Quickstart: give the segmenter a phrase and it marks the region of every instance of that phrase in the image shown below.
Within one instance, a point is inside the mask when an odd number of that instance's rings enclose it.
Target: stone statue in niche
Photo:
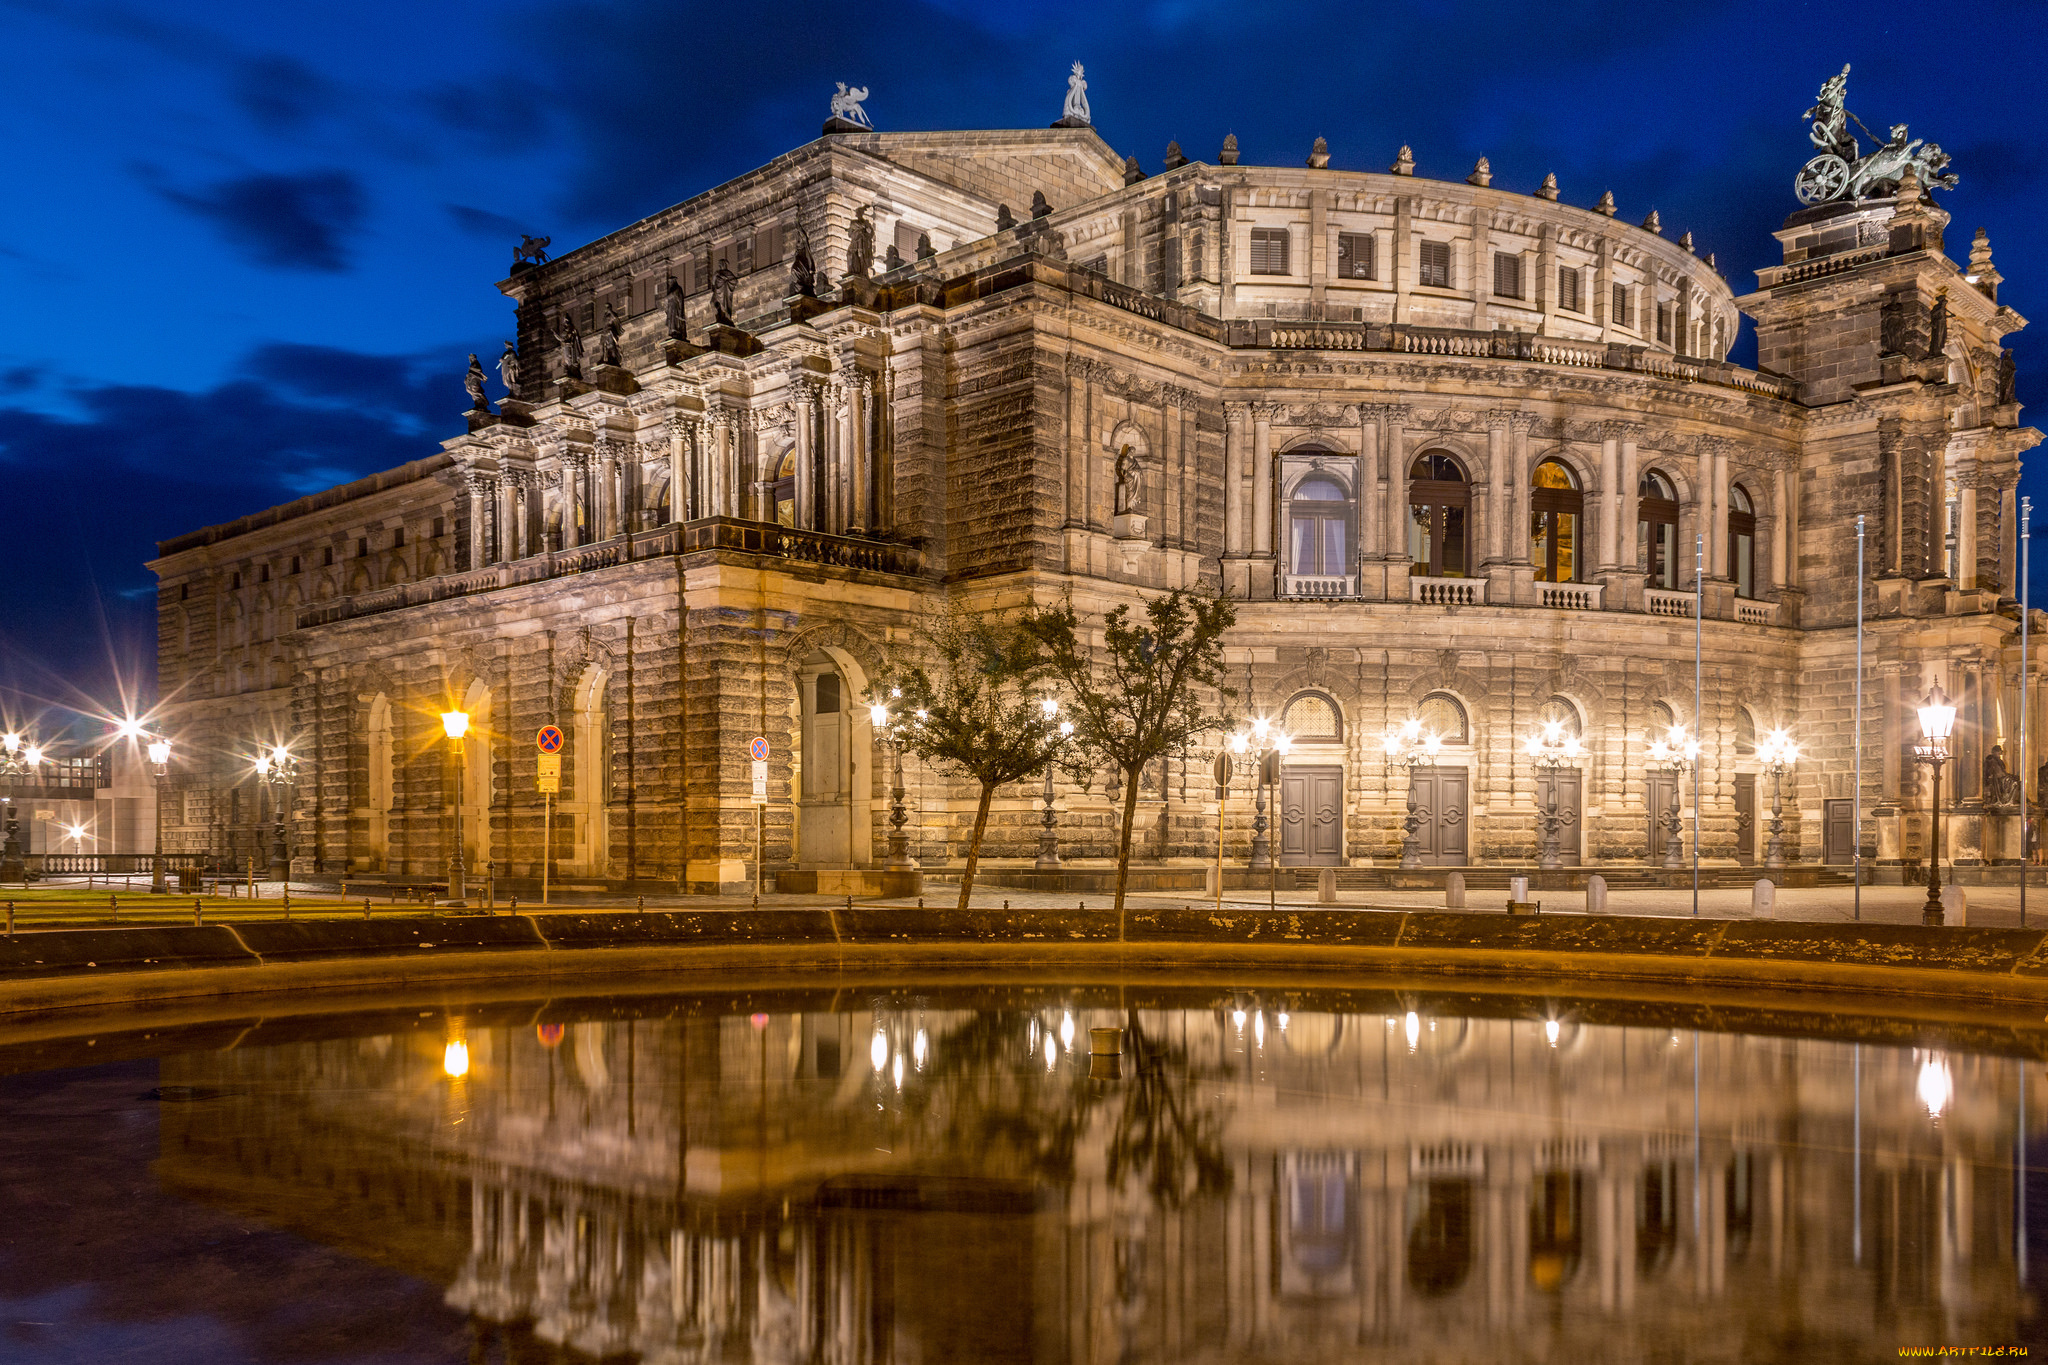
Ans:
[[[686,297],[679,281],[671,274],[667,279],[664,300],[664,318],[667,337],[687,341]]]
[[[2001,352],[1996,371],[1996,403],[2001,406],[2016,402],[2015,388],[2016,380],[2016,365],[2014,353],[2008,349]]]
[[[711,292],[713,300],[715,319],[719,325],[734,326],[733,311],[738,277],[727,262],[721,261],[713,280]]]
[[[561,349],[565,378],[578,380],[582,379],[582,364],[584,353],[582,339],[569,313],[565,311],[557,316],[556,338]]]
[[[1114,467],[1114,512],[1119,515],[1139,512],[1142,500],[1142,463],[1129,444],[1119,448]]]
[[[471,402],[472,411],[487,413],[492,411],[485,387],[486,379],[484,370],[476,353],[470,353],[468,367],[465,377],[465,386]]]
[[[497,363],[502,383],[507,390],[508,396],[517,394],[520,380],[520,360],[514,341],[507,340]]]
[[[800,219],[796,227],[794,250],[792,258],[792,272],[798,295],[805,297],[815,297],[818,272],[808,231]]]
[[[1983,798],[1986,807],[2018,807],[2022,798],[2022,784],[2019,778],[2008,771],[2003,754],[2002,745],[1994,744],[1982,762]]]
[[[1928,348],[1926,358],[1933,359],[1945,355],[1948,337],[1948,315],[1949,307],[1945,289],[1939,293],[1930,313]]]
[[[872,267],[875,245],[875,231],[868,206],[864,205],[857,211],[850,228],[846,272],[849,275],[866,279]]]
[[[607,301],[604,308],[604,317],[599,339],[599,364],[617,367],[622,364],[620,341],[621,324],[611,302]]]

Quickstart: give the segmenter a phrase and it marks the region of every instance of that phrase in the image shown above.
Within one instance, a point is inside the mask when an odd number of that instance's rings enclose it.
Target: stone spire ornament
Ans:
[[[1535,192],[1537,197],[1553,202],[1557,201],[1559,194],[1559,189],[1555,173],[1547,173],[1542,183]]]
[[[1077,61],[1072,63],[1062,117],[1050,126],[1057,128],[1092,127],[1090,106],[1086,94],[1087,84],[1082,63]]]
[[[1399,150],[1395,162],[1390,168],[1390,172],[1397,175],[1412,176],[1415,172],[1415,159],[1410,146],[1403,144]]]
[[[1617,210],[1614,198],[1611,191],[1604,191],[1594,211],[1610,218],[1616,216]]]
[[[1125,158],[1123,169],[1124,182],[1127,186],[1138,184],[1146,178],[1135,155],[1130,155]]]
[[[1219,164],[1229,166],[1237,165],[1239,161],[1239,145],[1234,133],[1227,133],[1219,153]]]
[[[1467,183],[1480,187],[1489,187],[1492,178],[1489,159],[1483,156],[1477,160],[1472,171],[1467,178]]]
[[[1641,226],[1646,230],[1658,235],[1662,234],[1661,220],[1657,211],[1654,207],[1646,217]]]
[[[1166,170],[1172,170],[1184,165],[1188,164],[1188,160],[1183,153],[1177,141],[1170,141],[1166,150],[1163,164]]]
[[[1972,284],[1991,300],[1996,303],[1998,285],[2002,282],[2002,276],[1993,263],[1992,252],[1986,228],[1981,227],[1976,230],[1971,246],[1965,282]]]
[[[1691,231],[1687,230],[1679,240],[1679,245],[1689,253],[1695,251],[1694,238]]]
[[[1307,164],[1310,168],[1321,169],[1328,168],[1330,159],[1327,143],[1324,137],[1318,136],[1314,140]]]

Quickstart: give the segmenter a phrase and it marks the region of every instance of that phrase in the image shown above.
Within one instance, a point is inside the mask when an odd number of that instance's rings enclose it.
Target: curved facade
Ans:
[[[314,767],[296,802],[295,856],[326,869],[428,876],[445,863],[454,761],[429,742],[441,699],[476,693],[490,710],[468,768],[490,776],[475,856],[504,877],[538,876],[542,817],[528,735],[550,721],[571,733],[554,856],[565,878],[742,887],[762,862],[850,889],[882,861],[890,770],[855,702],[934,596],[992,605],[1070,593],[1085,617],[1148,591],[1195,585],[1242,601],[1229,664],[1246,714],[1303,717],[1272,823],[1283,864],[1388,865],[1415,797],[1421,861],[1443,865],[1529,862],[1542,806],[1565,812],[1564,862],[1597,865],[1663,860],[1662,813],[1677,804],[1690,837],[1692,789],[1646,767],[1650,740],[1699,713],[1702,855],[1726,863],[1763,860],[1771,793],[1754,737],[1784,726],[1806,749],[1783,791],[1786,859],[1847,861],[1854,841],[1891,870],[1927,853],[1909,712],[1937,679],[1962,706],[1950,853],[1964,869],[2018,858],[2016,809],[1985,758],[2017,728],[2014,490],[2029,430],[2001,377],[2002,337],[2019,328],[1981,238],[1964,269],[1941,252],[1946,214],[1916,193],[1795,213],[1780,234],[1786,258],[1742,298],[1684,241],[1555,198],[1407,175],[1186,163],[1144,178],[1089,130],[838,134],[501,284],[520,309],[516,395],[412,466],[162,545],[163,685],[224,754],[256,735],[294,737]],[[1212,858],[1218,814],[1202,753],[1147,776],[1139,847],[1165,861]],[[972,809],[935,774],[906,773],[912,852],[930,869],[958,855]],[[1054,796],[1060,854],[1083,862],[1109,854],[1113,794],[1100,784]],[[234,772],[189,773],[183,846],[232,845]],[[1851,830],[1857,518],[1865,524],[1864,826]],[[1426,769],[1388,766],[1380,736],[1424,711],[1458,731]],[[1003,794],[991,854],[1035,858],[1042,828],[1036,790]],[[1541,778],[1520,748],[1545,718],[1583,737],[1578,767]],[[770,739],[770,797],[757,856],[746,743]],[[1726,363],[1741,307],[1757,321],[1762,371]],[[1227,853],[1252,853],[1243,788],[1225,811]],[[819,267],[818,298],[800,292],[800,252]]]

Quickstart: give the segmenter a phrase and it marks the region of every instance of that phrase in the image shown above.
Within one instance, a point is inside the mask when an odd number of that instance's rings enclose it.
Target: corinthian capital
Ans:
[[[1254,421],[1271,423],[1280,413],[1283,407],[1279,402],[1261,400],[1247,404]]]

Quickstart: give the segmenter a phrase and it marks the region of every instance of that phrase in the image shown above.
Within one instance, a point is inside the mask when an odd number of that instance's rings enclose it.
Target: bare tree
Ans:
[[[1043,643],[1051,671],[1069,697],[1079,748],[1116,768],[1122,776],[1123,808],[1118,842],[1115,904],[1122,938],[1129,863],[1141,772],[1152,761],[1185,752],[1195,738],[1228,722],[1204,709],[1205,697],[1232,698],[1235,691],[1222,686],[1222,637],[1236,621],[1233,602],[1177,589],[1143,603],[1142,615],[1135,618],[1128,603],[1114,608],[1104,620],[1104,655],[1099,661],[1082,636],[1071,604],[1029,611],[1023,623]]]
[[[958,909],[965,911],[969,903],[993,795],[998,787],[1038,774],[1055,758],[1074,726],[1060,715],[1046,645],[1021,616],[970,613],[951,606],[927,618],[915,631],[913,659],[880,675],[867,694],[871,707],[886,708],[876,719],[891,728],[900,747],[921,759],[954,769],[979,784],[979,800],[960,885]]]

